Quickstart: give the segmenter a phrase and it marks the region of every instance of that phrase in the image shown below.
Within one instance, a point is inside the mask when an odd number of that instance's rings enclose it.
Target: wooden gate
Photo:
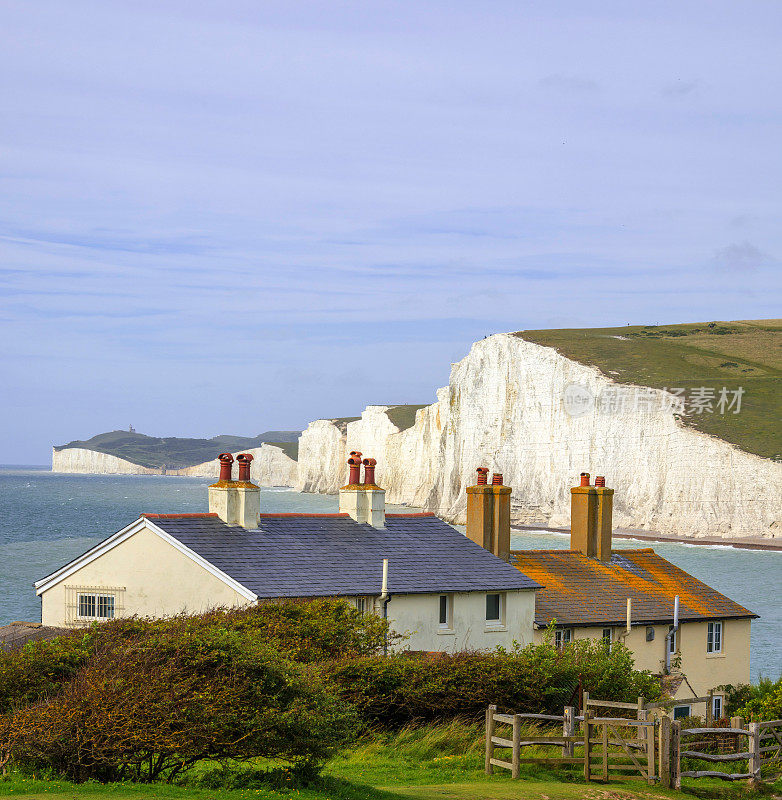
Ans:
[[[608,781],[610,773],[627,773],[625,777],[640,775],[651,785],[655,780],[655,721],[603,718],[591,718],[588,712],[584,713],[584,778],[588,781],[597,778]]]

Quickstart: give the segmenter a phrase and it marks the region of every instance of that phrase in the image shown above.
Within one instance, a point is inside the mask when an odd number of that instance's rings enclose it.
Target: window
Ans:
[[[556,629],[554,641],[557,648],[561,649],[572,642],[572,629],[564,628],[566,629]]]
[[[613,637],[611,628],[602,628],[602,638],[604,642],[610,645],[612,641]]]
[[[355,600],[355,605],[357,610],[361,616],[364,616],[367,612],[369,608],[369,604],[366,597],[356,597]]]
[[[722,622],[709,622],[707,625],[707,654],[717,654],[722,652]]]
[[[715,695],[712,699],[713,699],[713,707],[712,711],[713,715],[713,719],[717,720],[722,718],[722,696]]]
[[[498,593],[486,594],[486,622],[487,626],[499,626],[503,625],[503,596]]]
[[[669,652],[674,655],[677,651],[677,633],[672,625],[669,628]]]
[[[113,595],[90,594],[78,594],[78,617],[84,619],[110,619],[114,618],[115,612],[115,599]]]
[[[654,641],[655,635],[655,630],[653,626],[647,626],[646,631],[646,642],[650,642]]]
[[[681,719],[690,716],[690,706],[676,706],[674,709],[674,719]]]
[[[439,595],[439,628],[442,630],[450,630],[452,627],[452,621],[453,617],[452,606],[453,600],[452,595]]]
[[[65,585],[64,590],[65,598],[65,625],[77,627],[87,625],[93,622],[117,618],[124,616],[126,586],[73,586]]]

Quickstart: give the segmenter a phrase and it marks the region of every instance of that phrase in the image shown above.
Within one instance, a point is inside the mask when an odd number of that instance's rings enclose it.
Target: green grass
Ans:
[[[255,448],[266,442],[281,448],[289,457],[297,459],[299,431],[269,431],[254,437],[242,437],[230,435],[222,435],[207,439],[198,439],[173,437],[159,438],[128,431],[113,431],[97,435],[87,440],[76,440],[54,448],[59,451],[68,448],[81,448],[109,454],[148,468],[158,468],[179,469],[199,464],[216,458],[222,452]]]
[[[778,423],[782,407],[782,320],[756,320],[651,326],[632,326],[608,328],[520,331],[516,335],[526,340],[556,349],[568,358],[595,367],[616,382],[661,388],[706,386],[714,389],[717,396],[723,386],[731,390],[741,387],[745,390],[739,414],[702,413],[683,416],[685,424],[734,444],[748,452],[769,458],[782,459],[782,430]]]
[[[422,405],[399,405],[391,407],[385,412],[391,422],[401,431],[405,430],[413,426],[415,422],[416,411],[426,406]]]
[[[156,797],[177,800],[225,800],[254,798],[259,800],[397,800],[417,798],[421,800],[509,800],[513,798],[544,800],[662,800],[668,798],[698,798],[702,800],[739,800],[750,797],[772,797],[782,792],[782,781],[759,792],[751,792],[744,783],[733,785],[709,780],[687,781],[684,792],[665,791],[657,787],[648,787],[641,779],[584,784],[578,769],[550,771],[535,765],[524,765],[521,780],[511,780],[507,771],[499,770],[492,777],[483,774],[483,733],[480,726],[454,722],[422,728],[407,727],[393,734],[383,733],[367,734],[356,748],[328,763],[317,786],[297,787],[294,780],[285,788],[285,772],[277,769],[279,789],[273,789],[263,782],[245,780],[243,789],[207,788],[197,783],[211,767],[201,767],[188,776],[193,786],[172,786],[164,784],[76,784],[60,781],[47,781],[15,774],[0,780],[0,797],[13,797],[22,800],[49,797],[79,800],[151,800]]]

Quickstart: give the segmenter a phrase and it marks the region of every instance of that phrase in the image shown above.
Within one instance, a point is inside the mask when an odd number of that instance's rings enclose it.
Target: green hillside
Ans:
[[[682,420],[688,425],[737,445],[745,451],[769,458],[782,459],[782,404],[779,399],[782,386],[782,320],[751,320],[652,326],[632,326],[608,328],[519,331],[515,335],[528,341],[555,348],[566,357],[597,368],[607,376],[620,383],[662,388],[683,387],[687,402]],[[739,413],[734,413],[732,408],[719,413],[718,402],[723,386],[731,393],[743,388]],[[692,401],[697,386],[713,391],[712,411],[695,412]]]
[[[169,437],[159,438],[128,431],[113,431],[97,435],[88,440],[76,440],[54,448],[59,451],[68,448],[81,448],[109,454],[148,468],[178,469],[199,464],[217,457],[222,452],[254,448],[265,442],[281,447],[290,457],[297,458],[299,431],[267,431],[255,437],[244,437],[229,435],[222,435],[207,439]]]

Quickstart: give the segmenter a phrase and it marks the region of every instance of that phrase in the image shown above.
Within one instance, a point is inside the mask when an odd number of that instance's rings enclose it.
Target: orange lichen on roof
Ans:
[[[545,625],[555,618],[560,625],[596,625],[624,622],[626,615],[626,601],[629,596],[633,602],[632,616],[635,622],[665,622],[672,619],[675,595],[680,597],[680,616],[681,620],[732,617],[752,617],[756,615],[656,554],[652,549],[613,551],[610,564],[571,550],[525,551],[511,551],[511,564],[544,587],[536,595],[536,624]]]

